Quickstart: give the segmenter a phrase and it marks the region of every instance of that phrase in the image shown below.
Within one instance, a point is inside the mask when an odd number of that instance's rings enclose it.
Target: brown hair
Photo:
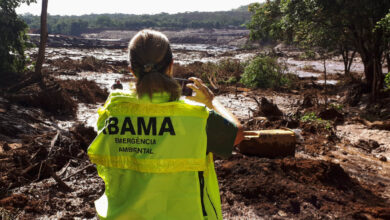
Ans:
[[[170,94],[170,101],[177,100],[179,99],[181,91],[180,86],[172,77],[167,74],[168,69],[173,59],[170,44],[166,36],[160,32],[149,30],[142,30],[133,37],[129,44],[129,61],[133,72],[137,78],[136,91],[139,98],[146,94],[151,98],[152,98],[153,93],[159,93],[166,92]]]

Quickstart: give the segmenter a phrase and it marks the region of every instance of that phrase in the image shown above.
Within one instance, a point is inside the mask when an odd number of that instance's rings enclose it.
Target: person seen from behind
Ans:
[[[97,165],[98,174],[105,181],[105,193],[94,203],[100,219],[222,219],[221,205],[217,177],[214,169],[213,154],[226,158],[230,156],[234,145],[240,143],[243,138],[243,130],[238,120],[214,98],[213,94],[201,80],[195,77],[189,78],[193,83],[186,85],[195,92],[194,96],[181,97],[181,88],[177,81],[173,79],[173,59],[170,44],[166,36],[159,32],[151,30],[144,30],[137,33],[129,43],[129,61],[132,74],[137,78],[135,91],[114,90],[109,96],[104,106],[98,110],[98,135],[88,149],[90,160]]]
[[[119,79],[116,79],[115,81],[115,85],[114,83],[111,87],[112,90],[119,89],[123,89],[123,86]]]

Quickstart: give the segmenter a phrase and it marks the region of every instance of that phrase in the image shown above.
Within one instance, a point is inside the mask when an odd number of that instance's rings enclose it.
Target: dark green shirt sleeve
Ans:
[[[209,116],[207,122],[206,130],[207,136],[207,151],[215,154],[219,156],[224,158],[228,158],[232,153],[233,148],[238,129],[236,125],[223,117],[214,111],[210,111]]]

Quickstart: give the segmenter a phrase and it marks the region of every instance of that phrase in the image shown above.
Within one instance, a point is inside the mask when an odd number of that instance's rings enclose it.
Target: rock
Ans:
[[[382,157],[381,155],[379,159],[381,160],[379,161],[386,162],[387,162],[387,158],[386,157],[382,155]]]
[[[287,215],[283,210],[279,210],[278,213],[278,215],[282,217],[286,217]]]

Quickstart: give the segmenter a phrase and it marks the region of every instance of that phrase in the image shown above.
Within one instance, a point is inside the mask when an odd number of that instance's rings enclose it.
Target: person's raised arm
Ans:
[[[238,145],[244,138],[244,130],[241,124],[235,116],[219,102],[218,101],[214,99],[214,95],[212,91],[203,83],[201,79],[193,77],[192,77],[188,79],[194,82],[193,84],[187,84],[186,86],[192,89],[196,93],[195,96],[186,96],[187,99],[198,102],[204,104],[209,108],[215,111],[225,118],[230,121],[236,125],[238,129],[235,141],[234,140],[234,145]]]

